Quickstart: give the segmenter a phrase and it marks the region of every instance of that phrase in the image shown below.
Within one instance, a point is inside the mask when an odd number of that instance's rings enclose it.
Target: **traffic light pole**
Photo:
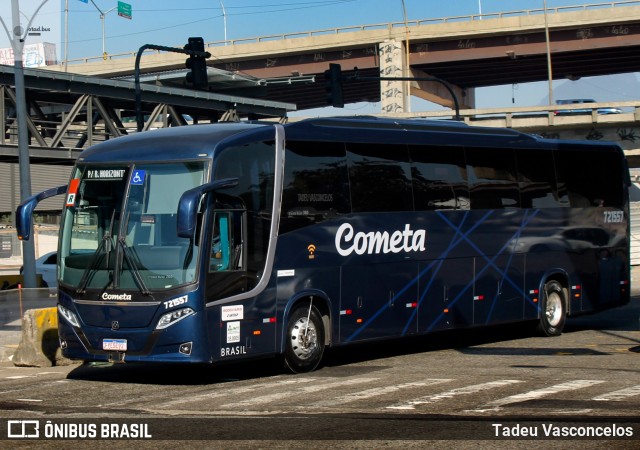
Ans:
[[[137,131],[140,132],[144,129],[144,120],[142,112],[142,106],[140,82],[140,62],[143,52],[148,49],[163,51],[186,54],[190,56],[196,56],[204,58],[208,58],[212,55],[209,52],[195,51],[194,50],[163,46],[151,44],[145,44],[139,48],[136,56],[134,72],[135,86],[135,95],[136,117]]]
[[[335,107],[344,107],[343,92],[342,81],[432,81],[440,83],[447,89],[451,96],[454,103],[455,113],[454,120],[461,121],[460,116],[458,99],[449,83],[436,77],[362,77],[359,75],[358,68],[354,68],[355,75],[347,77],[342,75],[342,70],[340,64],[331,63],[328,70],[325,71],[325,76],[327,83],[327,87],[328,95],[327,100],[329,104]]]
[[[441,84],[447,89],[451,96],[454,103],[455,113],[454,120],[461,121],[459,107],[459,103],[457,97],[454,92],[451,86],[445,81],[436,77],[361,77],[356,73],[351,79],[355,81],[432,81],[437,82]]]

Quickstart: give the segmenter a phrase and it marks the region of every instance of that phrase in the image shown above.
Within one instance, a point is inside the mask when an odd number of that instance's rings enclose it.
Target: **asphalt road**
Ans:
[[[108,443],[101,439],[102,426],[107,426],[105,437],[118,438],[141,436],[135,445],[152,448],[196,447],[235,448],[412,448],[437,447],[476,448],[480,440],[484,448],[638,448],[640,430],[640,298],[634,297],[628,306],[596,315],[570,320],[563,335],[555,338],[532,337],[531,329],[522,325],[458,333],[442,333],[420,338],[368,344],[330,351],[324,367],[310,374],[287,375],[275,359],[215,367],[92,364],[49,368],[17,368],[5,363],[0,368],[0,439],[22,427],[24,419],[25,430],[38,424],[41,435],[37,447],[56,448],[63,443],[54,436],[69,437],[69,433],[87,433],[93,447]],[[36,444],[27,438],[8,441],[11,447]],[[110,448],[131,445],[127,439],[109,440]],[[44,436],[48,420],[50,436]],[[75,440],[75,444],[90,444],[84,440]]]

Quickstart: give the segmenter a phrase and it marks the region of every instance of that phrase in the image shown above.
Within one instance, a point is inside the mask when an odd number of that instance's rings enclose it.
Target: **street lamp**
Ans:
[[[22,202],[31,196],[31,182],[29,148],[29,138],[27,126],[27,113],[24,77],[23,54],[25,41],[31,24],[40,10],[48,0],[43,0],[37,8],[24,29],[20,22],[20,15],[19,0],[12,0],[12,22],[13,27],[11,33],[0,16],[0,22],[4,28],[10,41],[14,55],[14,77],[16,101],[16,118],[18,126],[18,149],[20,184],[20,197]],[[33,240],[22,241],[23,259],[23,276],[25,288],[36,288],[35,252],[35,245]]]
[[[105,48],[105,19],[107,14],[112,11],[118,8],[117,7],[117,6],[103,12],[96,4],[93,0],[91,0],[91,2],[96,9],[97,9],[100,14],[101,23],[102,29],[102,49],[103,59],[107,60],[106,59],[107,56]]]
[[[225,45],[227,45],[227,17],[226,12],[223,1],[221,0],[220,0],[220,4],[222,9],[223,18],[224,36]]]
[[[65,0],[65,16],[64,20],[65,22],[64,29],[65,27],[64,49],[64,55],[65,55],[63,64],[64,68],[64,71],[67,72],[68,56],[68,19],[69,9],[68,0]]]

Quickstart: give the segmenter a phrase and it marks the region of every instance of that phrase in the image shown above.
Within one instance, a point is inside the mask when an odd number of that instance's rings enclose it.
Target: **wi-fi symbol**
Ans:
[[[313,254],[315,252],[316,248],[317,247],[313,244],[311,244],[307,247],[310,254]]]

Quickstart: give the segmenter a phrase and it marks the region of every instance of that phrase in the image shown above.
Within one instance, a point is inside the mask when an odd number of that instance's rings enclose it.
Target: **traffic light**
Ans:
[[[208,81],[206,61],[204,47],[204,40],[200,37],[189,37],[187,46],[186,44],[184,48],[186,50],[203,53],[201,55],[191,54],[185,63],[187,69],[190,69],[186,76],[186,81],[195,88],[206,88],[208,85]]]
[[[340,64],[335,64],[331,63],[328,70],[325,71],[327,98],[327,103],[334,107],[343,108],[344,106],[342,83],[342,73]]]

